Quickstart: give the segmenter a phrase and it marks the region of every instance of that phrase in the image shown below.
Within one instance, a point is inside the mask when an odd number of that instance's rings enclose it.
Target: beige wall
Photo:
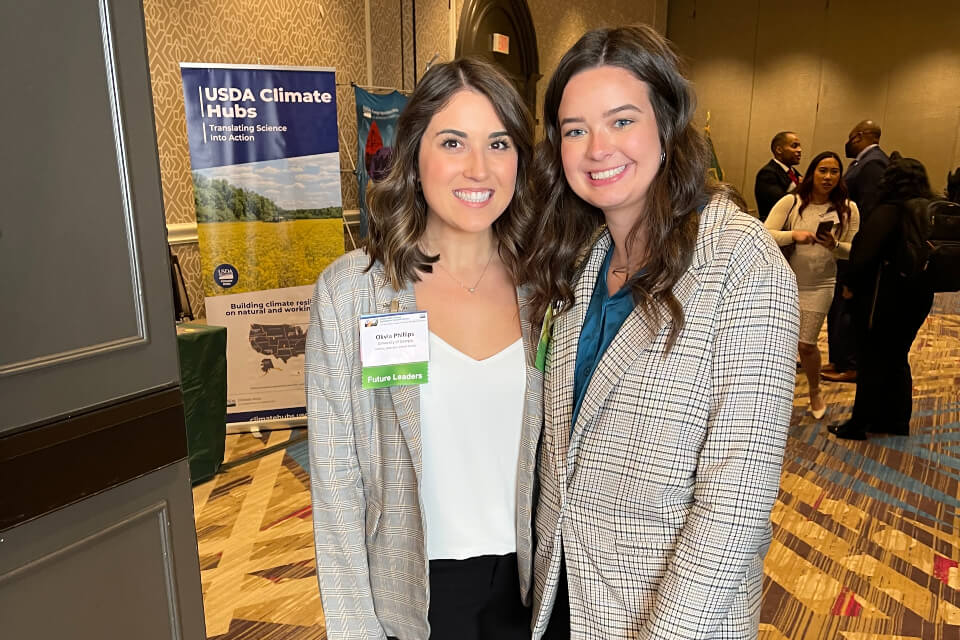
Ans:
[[[760,0],[727,0],[722,3],[670,0],[667,33],[688,60],[699,99],[700,123],[708,109],[711,113],[711,134],[726,178],[743,191],[752,207],[755,172],[770,159],[769,141],[778,130],[795,130],[805,147],[801,170],[820,151],[831,149],[843,155],[843,146],[853,125],[864,118],[875,119],[883,129],[881,145],[888,152],[896,150],[925,162],[935,190],[943,190],[948,169],[960,164],[960,15],[954,0],[917,0],[908,4],[897,0],[808,2],[801,5]]]
[[[655,26],[661,33],[665,33],[667,12],[667,0],[611,0],[564,2],[553,0],[527,0],[537,34],[541,78],[537,88],[537,119],[540,120],[544,94],[551,74],[564,54],[579,38],[584,32],[594,28],[635,23],[647,23]]]
[[[179,62],[195,62],[336,67],[338,83],[355,83],[411,89],[435,54],[439,62],[451,59],[464,0],[308,0],[201,0],[189,4],[178,0],[144,0],[144,7],[166,221],[177,230],[196,225]],[[561,56],[587,28],[632,22],[649,22],[665,32],[667,20],[667,0],[594,0],[590,2],[559,3],[554,0],[528,0],[537,36],[542,79],[538,86],[538,109],[549,77]],[[341,147],[343,208],[357,208],[357,184],[350,170],[355,163],[356,125],[351,87],[342,85],[337,92]],[[182,264],[195,313],[203,311],[199,254],[193,242],[173,246]],[[416,60],[414,56],[413,1],[416,9]],[[366,44],[369,27],[370,47]]]

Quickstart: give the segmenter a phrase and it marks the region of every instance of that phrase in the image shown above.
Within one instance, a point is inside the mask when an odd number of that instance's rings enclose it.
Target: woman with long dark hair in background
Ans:
[[[789,262],[796,275],[800,310],[800,329],[798,345],[800,361],[809,384],[809,409],[814,418],[821,419],[827,410],[820,391],[821,356],[817,343],[819,334],[832,302],[836,284],[837,260],[849,257],[852,240],[859,229],[860,219],[857,205],[848,199],[846,186],[843,180],[843,165],[839,155],[829,150],[817,155],[811,162],[796,192],[785,196],[774,205],[765,223],[780,247],[789,247]]]

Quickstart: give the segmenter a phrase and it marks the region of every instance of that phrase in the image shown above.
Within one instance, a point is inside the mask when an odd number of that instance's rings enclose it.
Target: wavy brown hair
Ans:
[[[393,287],[399,291],[407,282],[420,280],[419,272],[430,272],[439,255],[427,256],[419,245],[427,220],[427,204],[419,187],[419,156],[421,139],[434,115],[445,107],[454,94],[463,89],[475,91],[488,98],[517,151],[518,165],[514,197],[503,213],[493,224],[493,231],[499,243],[499,254],[516,283],[522,282],[521,260],[524,250],[524,239],[533,216],[533,198],[529,180],[533,151],[532,120],[525,104],[509,81],[489,63],[478,59],[463,58],[431,67],[420,81],[399,118],[391,168],[386,178],[372,187],[368,195],[369,227],[365,248],[370,258],[368,269],[377,261],[382,262]]]
[[[679,70],[679,59],[666,39],[647,25],[592,30],[584,35],[562,58],[547,87],[544,104],[544,139],[537,151],[534,185],[542,208],[533,231],[532,251],[525,264],[533,290],[531,301],[533,318],[540,319],[550,304],[560,303],[562,310],[573,306],[577,259],[604,220],[602,211],[581,199],[570,187],[564,175],[561,158],[561,132],[557,116],[566,83],[578,72],[606,65],[625,69],[647,85],[665,160],[648,189],[645,206],[625,240],[629,248],[641,233],[646,235],[644,269],[627,281],[635,301],[646,315],[658,319],[664,305],[674,322],[668,342],[671,346],[683,326],[683,310],[671,291],[690,263],[698,231],[698,212],[715,188],[707,185],[708,151],[703,138],[693,124],[695,96],[689,82]]]
[[[813,193],[815,172],[820,163],[827,158],[832,158],[837,161],[840,171],[840,177],[828,196],[831,205],[828,210],[836,210],[840,219],[839,236],[842,236],[844,228],[849,222],[851,212],[848,199],[848,190],[843,176],[844,168],[843,163],[839,155],[832,151],[824,151],[813,158],[796,191],[801,204],[797,212],[801,217],[805,208],[810,204]]]

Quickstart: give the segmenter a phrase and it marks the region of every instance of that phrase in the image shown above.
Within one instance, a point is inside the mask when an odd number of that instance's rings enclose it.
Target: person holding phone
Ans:
[[[802,367],[808,379],[811,414],[818,420],[826,414],[826,404],[820,393],[821,356],[817,344],[819,334],[832,302],[837,270],[836,259],[848,259],[852,240],[859,228],[860,218],[856,203],[849,200],[843,176],[843,165],[839,155],[830,150],[817,155],[811,162],[796,192],[785,196],[774,205],[764,224],[784,250],[797,279],[800,314],[800,326],[798,350]]]

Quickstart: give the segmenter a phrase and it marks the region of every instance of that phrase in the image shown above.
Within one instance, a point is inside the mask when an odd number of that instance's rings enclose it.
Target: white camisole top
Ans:
[[[425,513],[427,559],[463,559],[484,555],[504,555],[516,551],[516,492],[526,377],[523,343],[521,338],[500,352],[480,361],[472,359],[430,332],[429,382],[420,386],[420,417],[423,471],[421,485],[421,496]]]

